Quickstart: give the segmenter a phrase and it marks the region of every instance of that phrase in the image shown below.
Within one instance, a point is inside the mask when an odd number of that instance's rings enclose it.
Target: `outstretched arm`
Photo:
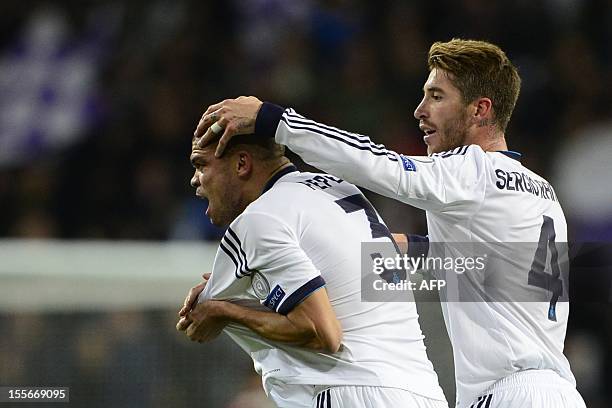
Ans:
[[[366,136],[348,132],[309,120],[289,109],[268,103],[264,103],[255,97],[241,97],[231,100],[225,100],[209,107],[203,115],[194,133],[201,146],[209,144],[223,132],[216,149],[216,156],[222,155],[227,144],[233,136],[253,133],[255,137],[273,137],[277,143],[285,145],[308,163],[324,171],[363,187],[392,198],[401,198],[399,194],[400,183],[407,183],[405,167],[410,165],[409,160],[404,163],[398,154],[387,150],[383,145],[375,144]]]
[[[359,186],[428,211],[444,213],[463,219],[473,214],[484,197],[486,173],[485,154],[479,147],[462,146],[450,151],[426,157],[401,155],[371,141],[368,136],[350,132],[316,122],[298,114],[292,109],[286,109],[269,103],[265,103],[254,97],[240,97],[210,106],[202,117],[195,131],[201,145],[209,144],[222,132],[215,155],[220,156],[231,137],[241,134],[252,134],[256,137],[274,137],[277,143],[285,145],[309,164]]]

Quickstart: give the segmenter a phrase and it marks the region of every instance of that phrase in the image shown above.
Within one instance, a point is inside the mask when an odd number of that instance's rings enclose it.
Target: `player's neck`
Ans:
[[[283,157],[279,159],[279,161],[273,166],[271,166],[271,170],[268,177],[266,181],[266,183],[272,178],[279,172],[285,168],[293,164],[287,159],[289,158]]]
[[[261,167],[257,171],[258,173],[252,181],[248,185],[248,189],[245,193],[249,202],[255,201],[262,193],[265,187],[274,176],[282,170],[292,164],[287,158],[283,157],[282,159],[268,166]]]
[[[472,136],[467,144],[476,144],[480,146],[484,151],[504,151],[508,149],[504,133],[495,127],[496,126],[491,125],[483,128],[484,127],[479,128],[476,132],[472,133]]]
[[[490,139],[484,140],[479,143],[480,147],[485,151],[504,151],[508,150],[507,144],[503,133],[501,136],[494,139]]]

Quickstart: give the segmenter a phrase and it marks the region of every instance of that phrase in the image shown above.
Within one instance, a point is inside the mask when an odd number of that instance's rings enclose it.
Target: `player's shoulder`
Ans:
[[[463,145],[450,150],[434,153],[429,156],[429,158],[432,162],[449,169],[456,169],[462,171],[471,168],[483,170],[489,167],[492,162],[480,145],[474,144],[469,145]]]
[[[321,192],[330,193],[332,192],[337,195],[347,194],[354,194],[358,188],[342,179],[328,174],[322,173],[300,172],[299,171],[288,174],[279,180],[257,200],[256,207],[265,206],[283,203],[285,208],[287,203],[295,203],[302,207],[307,202],[324,200],[328,199],[327,194],[320,194]]]
[[[465,145],[446,151],[430,154],[431,165],[438,166],[446,170],[449,176],[453,176],[459,178],[467,177],[469,179],[478,178],[490,171],[493,164],[492,160],[490,159],[480,145],[473,144],[469,145]]]
[[[323,173],[315,173],[295,171],[284,176],[278,180],[257,199],[248,206],[243,214],[247,216],[252,213],[269,214],[282,219],[292,219],[301,214],[315,212],[324,208],[328,204],[342,197],[359,193],[359,188],[337,177]]]
[[[284,232],[292,230],[295,223],[295,217],[288,211],[279,211],[280,206],[276,205],[265,200],[258,199],[247,206],[244,211],[234,219],[229,226],[226,235],[229,233],[238,236],[256,246],[262,244],[261,238],[273,236],[279,232]]]
[[[433,153],[429,156],[432,158],[438,158],[443,159],[455,156],[464,156],[467,152],[471,145],[463,145],[465,146],[460,146],[456,148],[445,151]]]
[[[308,179],[308,173],[302,173],[298,171],[293,172],[285,175],[267,187],[263,193],[255,200],[246,207],[245,211],[241,214],[242,218],[250,218],[254,214],[274,216],[280,218],[285,218],[291,214],[296,208],[305,207],[312,198],[309,195],[309,189],[305,184]]]
[[[510,171],[517,171],[533,178],[548,182],[545,178],[531,169],[523,165],[522,160],[522,155],[520,152],[508,150],[499,150],[497,151],[488,151],[486,154],[494,165],[496,169],[504,169]]]
[[[229,226],[237,231],[251,231],[251,235],[259,235],[271,231],[296,229],[305,216],[309,218],[325,210],[329,197],[325,194],[320,194],[321,189],[325,188],[325,183],[333,183],[350,185],[339,179],[335,178],[336,182],[324,174],[306,173],[296,171],[285,175],[267,187],[265,191],[255,200],[248,205],[245,209]]]
[[[286,211],[292,207],[295,203],[303,202],[307,195],[308,189],[300,182],[304,179],[303,174],[297,171],[284,176],[268,188],[254,201],[248,206],[245,212],[276,213],[283,209]]]

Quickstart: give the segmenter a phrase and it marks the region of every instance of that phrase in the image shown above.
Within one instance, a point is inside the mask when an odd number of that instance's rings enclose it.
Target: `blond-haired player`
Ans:
[[[345,131],[312,121],[295,112],[249,97],[227,100],[209,107],[197,127],[196,134],[208,139],[213,133],[208,128],[214,123],[224,131],[216,154],[222,154],[224,144],[235,134],[251,132],[262,137],[273,132],[276,142],[287,146],[308,163],[362,187],[426,210],[429,236],[433,242],[531,242],[535,244],[532,254],[525,254],[520,268],[511,271],[512,277],[524,291],[538,290],[551,301],[529,302],[450,302],[442,304],[447,329],[453,346],[457,389],[457,406],[462,408],[523,407],[583,407],[584,403],[575,388],[575,381],[563,352],[569,307],[568,302],[556,302],[563,284],[557,274],[544,271],[544,264],[554,263],[556,258],[549,253],[556,242],[567,241],[566,221],[554,190],[547,181],[522,165],[519,154],[508,150],[505,135],[507,126],[519,94],[520,78],[515,67],[500,48],[487,42],[456,39],[432,44],[429,53],[429,76],[424,86],[424,96],[414,113],[424,134],[429,156],[419,157],[400,155],[372,142],[369,137]],[[486,273],[504,272],[489,269]]]

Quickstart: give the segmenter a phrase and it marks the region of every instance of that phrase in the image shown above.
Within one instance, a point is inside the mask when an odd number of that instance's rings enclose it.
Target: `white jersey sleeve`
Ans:
[[[316,122],[299,115],[292,109],[285,109],[279,119],[278,110],[282,108],[265,103],[258,118],[260,122],[259,133],[275,129],[275,139],[277,143],[285,145],[308,163],[324,171],[380,194],[428,211],[443,213],[451,216],[462,217],[475,212],[484,197],[486,183],[485,154],[479,146],[463,146],[448,152],[426,156],[405,156],[386,149],[383,145],[375,144],[366,136],[345,131]],[[270,113],[276,109],[276,116]],[[274,129],[274,122],[278,124]]]
[[[227,250],[226,254],[234,260],[238,271],[241,265],[241,255],[253,282],[252,289],[263,305],[281,314],[286,315],[297,305],[313,292],[326,285],[320,273],[299,245],[295,232],[280,219],[270,214],[249,211],[242,214],[233,222],[226,235],[231,236],[232,240],[225,240]],[[234,247],[227,247],[232,242]]]

